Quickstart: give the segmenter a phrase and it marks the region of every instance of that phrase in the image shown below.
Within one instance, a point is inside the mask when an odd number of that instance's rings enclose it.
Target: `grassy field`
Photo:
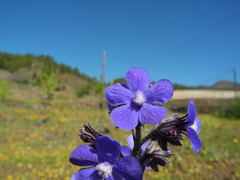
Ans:
[[[89,123],[95,128],[114,139],[120,141],[122,145],[126,145],[126,138],[130,132],[115,128],[110,119],[107,110],[101,110],[87,103],[91,101],[94,104],[97,98],[87,97],[83,99],[76,99],[74,96],[70,97],[66,97],[60,92],[54,95],[54,99],[49,106],[44,107],[41,99],[27,98],[21,98],[0,102],[0,179],[7,180],[46,180],[50,179],[59,180],[69,180],[72,173],[76,172],[79,168],[72,165],[68,161],[71,151],[76,147],[83,144],[79,137],[79,130],[84,123]],[[200,135],[202,141],[203,147],[197,155],[193,154],[190,143],[186,137],[182,147],[175,147],[173,151],[176,155],[168,160],[170,161],[170,167],[160,167],[160,172],[156,173],[150,170],[146,170],[144,179],[148,180],[161,179],[185,179],[212,179],[210,180],[240,179],[240,132],[240,120],[235,120],[219,119],[210,115],[199,114],[198,116],[202,121],[202,129]],[[150,126],[146,126],[143,131],[146,133],[150,130]]]

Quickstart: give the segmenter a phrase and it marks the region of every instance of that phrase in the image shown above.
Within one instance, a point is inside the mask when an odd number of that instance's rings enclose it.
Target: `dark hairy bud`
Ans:
[[[170,117],[166,119],[165,119],[159,124],[154,127],[152,131],[154,131],[154,134],[151,140],[157,140],[161,148],[166,151],[168,150],[167,145],[167,143],[178,146],[181,146],[181,144],[180,140],[183,140],[182,135],[183,134],[187,135],[186,134],[186,130],[185,126],[190,122],[186,122],[186,116],[188,115],[181,117],[176,116],[178,115],[174,115]]]
[[[85,142],[92,142],[90,143],[94,142],[95,138],[99,136],[101,136],[103,135],[96,130],[91,127],[90,124],[84,124],[84,126],[81,130],[80,128],[80,132],[81,134],[79,135],[81,139]]]

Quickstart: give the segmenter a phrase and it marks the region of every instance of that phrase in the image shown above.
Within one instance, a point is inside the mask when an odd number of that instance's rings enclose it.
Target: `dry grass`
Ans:
[[[0,170],[0,179],[9,180],[49,180],[47,179],[59,180],[70,179],[70,175],[78,170],[79,168],[70,164],[68,160],[71,151],[76,147],[83,144],[78,135],[83,123],[89,123],[95,128],[114,139],[118,140],[122,145],[126,145],[126,138],[131,132],[115,128],[110,119],[107,110],[100,110],[93,106],[84,104],[98,103],[98,97],[87,97],[83,99],[78,99],[70,94],[67,95],[60,92],[54,95],[54,99],[49,106],[44,108],[40,99],[17,98],[4,102],[0,103]],[[218,119],[210,115],[206,115],[200,114],[199,116],[202,121],[202,129],[200,135],[203,144],[203,148],[197,155],[193,154],[189,141],[186,137],[182,147],[174,147],[175,156],[169,159],[170,163],[170,167],[160,167],[160,172],[156,173],[150,170],[146,171],[144,179],[148,180],[157,179],[214,179],[218,180],[231,179],[240,179],[240,155],[239,151],[240,147],[240,133],[239,135],[240,120],[230,121],[226,119]],[[144,133],[149,132],[150,126],[147,126],[143,129]]]

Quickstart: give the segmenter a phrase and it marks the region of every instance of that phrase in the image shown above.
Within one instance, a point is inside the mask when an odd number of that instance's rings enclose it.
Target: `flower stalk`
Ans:
[[[135,130],[135,136],[133,136],[134,138],[134,147],[132,152],[132,156],[136,157],[136,159],[139,155],[141,148],[141,144],[142,146],[141,141],[141,126],[142,126],[140,122],[136,127]]]

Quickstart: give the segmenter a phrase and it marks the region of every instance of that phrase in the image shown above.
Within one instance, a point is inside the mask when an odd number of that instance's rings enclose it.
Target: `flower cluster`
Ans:
[[[96,180],[120,180],[124,179],[129,180],[142,180],[144,171],[151,168],[157,172],[159,166],[167,166],[169,163],[168,158],[174,155],[172,151],[174,149],[168,145],[182,146],[183,135],[187,136],[190,140],[194,154],[200,150],[202,145],[198,135],[201,128],[201,123],[197,115],[196,109],[192,97],[189,102],[187,114],[180,118],[177,113],[165,119],[168,112],[162,104],[167,103],[172,97],[174,91],[172,83],[166,79],[162,79],[151,85],[149,75],[144,69],[138,68],[131,68],[126,74],[126,84],[122,84],[118,83],[113,86],[108,87],[105,91],[106,99],[112,122],[119,128],[126,130],[131,130],[132,134],[128,136],[127,141],[130,146],[121,146],[119,142],[103,135],[88,124],[85,125],[80,131],[80,137],[84,142],[91,143],[88,145],[82,145],[73,150],[69,160],[73,164],[79,166],[84,166],[79,171],[72,175],[72,180],[79,180],[83,179]],[[141,132],[145,124],[153,125],[152,129],[146,136],[142,138]],[[158,144],[159,148],[155,148]]]

